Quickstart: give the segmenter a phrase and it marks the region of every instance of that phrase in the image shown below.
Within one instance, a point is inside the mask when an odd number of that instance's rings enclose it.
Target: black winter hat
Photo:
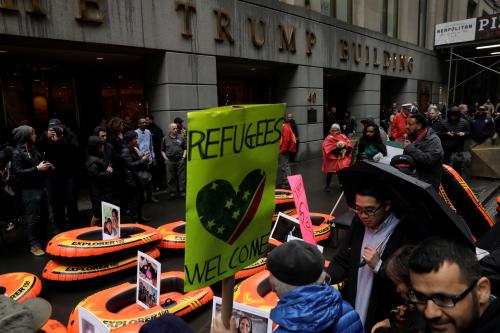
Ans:
[[[62,123],[59,119],[55,118],[51,119],[50,119],[48,124],[49,128],[59,126],[63,125],[62,124]]]
[[[458,107],[456,106],[454,106],[449,109],[448,110],[448,114],[456,113],[460,113],[460,111]]]
[[[303,286],[313,283],[318,280],[324,268],[324,259],[322,254],[315,246],[300,240],[292,240],[276,248],[268,255],[267,264],[268,270],[280,281],[295,286]]]
[[[414,160],[411,156],[407,155],[396,155],[391,159],[390,164],[392,166],[404,173],[408,175],[414,175],[415,169],[416,169],[416,165]]]

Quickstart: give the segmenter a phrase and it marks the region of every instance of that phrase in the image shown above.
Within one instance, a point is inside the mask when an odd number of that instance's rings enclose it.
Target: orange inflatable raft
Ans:
[[[477,239],[494,226],[494,222],[489,216],[471,189],[458,173],[451,167],[447,165],[443,165],[443,173],[441,183],[449,199],[459,215],[462,216],[468,225],[474,237]]]
[[[278,296],[272,291],[269,279],[270,272],[268,270],[264,270],[244,280],[235,286],[234,293],[234,301],[240,303],[259,309],[266,311],[269,311],[275,307],[279,300]],[[331,286],[339,290],[343,287],[343,283],[342,283]],[[329,266],[329,261],[325,261],[325,267]]]
[[[332,224],[335,218],[331,215],[320,213],[310,212],[310,216],[313,227],[314,235],[316,242],[318,242],[329,239],[331,232]],[[297,213],[295,209],[290,209],[283,211],[283,213],[290,216],[294,218],[298,218]],[[277,217],[276,213],[273,217],[273,222],[275,222]]]
[[[39,332],[44,333],[67,333],[67,330],[65,326],[60,322],[56,320],[50,319],[40,328]]]
[[[78,321],[78,306],[81,306],[92,312],[112,330],[132,324],[146,322],[167,313],[174,314],[178,316],[182,316],[195,310],[213,299],[213,292],[210,287],[204,288],[183,294],[184,284],[184,272],[166,272],[161,274],[160,299],[160,306],[156,306],[148,309],[144,309],[135,302],[136,284],[128,283],[124,283],[99,292],[88,297],[79,303],[71,313],[68,324],[68,333],[74,333],[79,332]]]
[[[118,239],[102,240],[102,233],[100,227],[88,227],[69,231],[61,233],[54,237],[49,243],[46,250],[51,259],[60,262],[74,264],[85,264],[110,261],[136,254],[137,250],[143,250],[155,244],[159,240],[158,231],[154,228],[148,226],[137,224],[122,224],[120,232],[122,237]]]
[[[234,301],[240,303],[259,309],[266,311],[269,311],[275,307],[279,300],[278,296],[271,290],[271,286],[269,282],[269,276],[270,274],[268,270],[264,270],[245,280],[235,286],[234,297]]]
[[[178,221],[166,224],[158,228],[160,242],[156,245],[160,248],[169,249],[184,249],[185,245],[186,235],[185,236],[186,222],[184,221]]]
[[[62,282],[87,281],[123,271],[131,268],[135,268],[137,264],[137,254],[130,257],[123,260],[121,260],[98,264],[78,265],[73,265],[61,264],[52,260],[49,261],[43,270],[42,277],[47,280],[53,282]],[[154,258],[160,257],[160,252],[156,247],[151,250],[144,252]]]
[[[267,258],[260,258],[259,260],[237,272],[235,275],[235,279],[243,279],[249,277],[258,273],[266,269],[267,265]]]
[[[275,189],[275,198],[276,210],[284,209],[291,206],[294,206],[294,199],[292,191],[288,189]]]
[[[42,287],[41,280],[35,275],[30,273],[22,272],[14,272],[0,275],[0,294],[4,294],[12,299],[17,302],[21,303],[27,299],[36,297],[41,293]]]

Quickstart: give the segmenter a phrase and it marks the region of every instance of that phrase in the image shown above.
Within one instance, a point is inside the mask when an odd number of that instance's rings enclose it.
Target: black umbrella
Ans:
[[[350,207],[355,207],[355,191],[363,183],[375,181],[379,182],[389,190],[391,200],[395,213],[400,217],[405,214],[409,217],[408,221],[413,221],[424,236],[441,236],[461,240],[473,245],[473,238],[470,230],[463,218],[451,210],[444,202],[432,186],[411,176],[405,174],[390,165],[365,161],[360,161],[356,165],[343,169],[339,174],[339,179],[345,193],[347,202]]]

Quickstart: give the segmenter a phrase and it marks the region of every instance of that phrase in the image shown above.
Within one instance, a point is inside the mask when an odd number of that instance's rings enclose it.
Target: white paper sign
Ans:
[[[120,213],[120,207],[114,205],[106,202],[101,202],[102,234],[102,239],[104,240],[120,238],[120,224],[121,220]]]
[[[161,277],[161,264],[159,262],[148,255],[138,250],[137,264],[137,277],[136,298],[136,302],[143,307],[147,309],[159,305],[161,292],[160,287]]]
[[[83,307],[79,305],[78,309],[79,331],[81,333],[107,333],[111,330],[94,314]]]
[[[233,302],[233,308],[232,315],[236,322],[237,332],[267,333],[272,333],[272,320],[269,318],[270,312],[258,309],[239,303]],[[212,319],[212,324],[214,319],[221,311],[221,298],[214,296],[213,300]]]

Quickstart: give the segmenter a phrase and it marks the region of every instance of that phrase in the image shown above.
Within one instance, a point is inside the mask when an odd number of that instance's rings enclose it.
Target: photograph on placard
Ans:
[[[232,315],[235,320],[237,332],[246,333],[272,333],[272,321],[269,317],[269,312],[261,310],[242,304],[234,302],[233,307]],[[213,297],[212,320],[212,324],[214,319],[221,311],[221,297]]]
[[[159,301],[160,295],[159,290],[147,282],[139,278],[138,282],[137,303],[145,308],[151,308],[155,306],[159,305]]]
[[[161,263],[144,253],[139,251],[138,254],[138,278],[145,280],[147,282],[159,290],[159,284],[161,272]]]
[[[120,207],[114,205],[106,202],[101,202],[102,218],[102,236],[103,240],[120,238]]]
[[[282,243],[284,243],[290,240],[298,239],[302,240],[302,235],[299,220],[281,212],[279,212],[278,216],[274,224],[271,232],[270,239],[273,239]]]
[[[79,305],[78,309],[79,331],[82,333],[107,333],[111,331],[95,314],[83,307]]]

